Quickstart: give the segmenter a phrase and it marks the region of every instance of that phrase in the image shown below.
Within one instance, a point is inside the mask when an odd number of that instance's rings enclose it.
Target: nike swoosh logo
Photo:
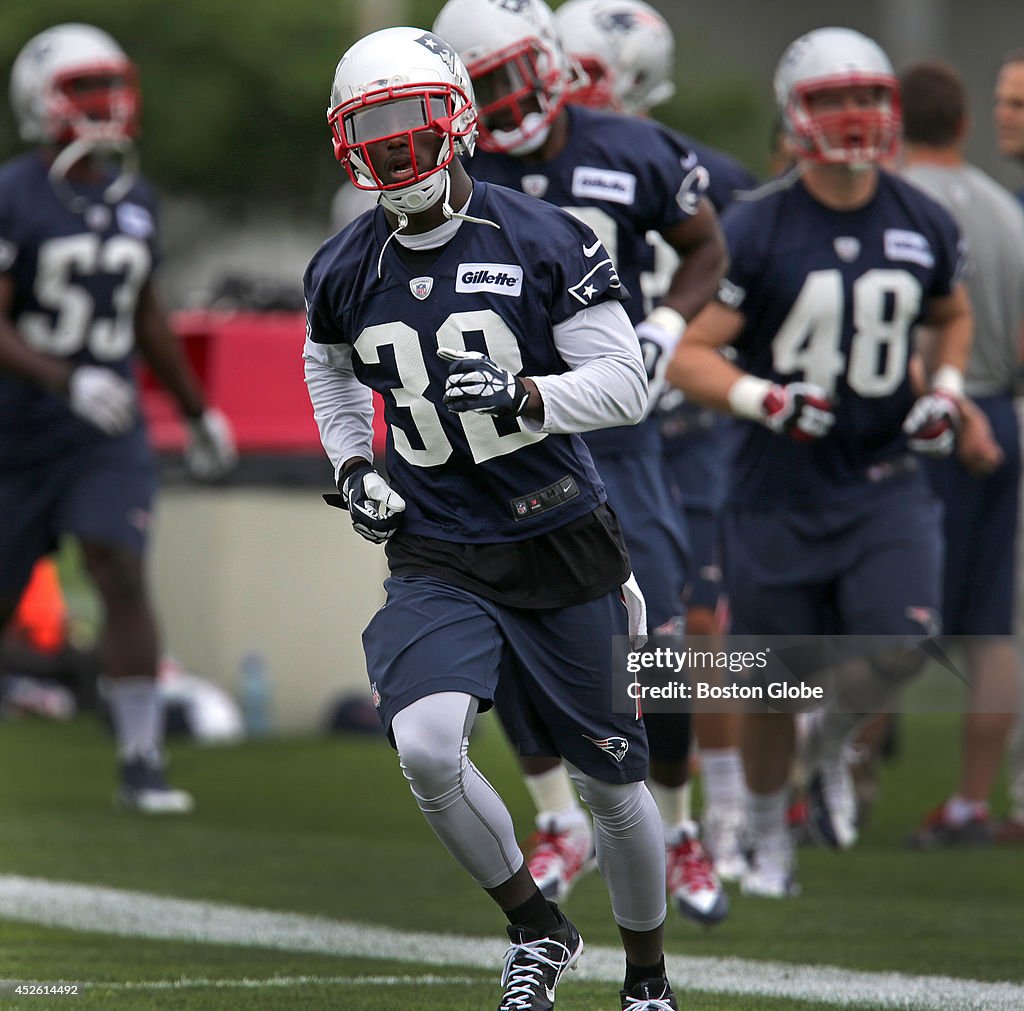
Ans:
[[[601,245],[600,239],[591,246],[589,248],[584,244],[583,249],[584,254],[589,258],[596,254]]]

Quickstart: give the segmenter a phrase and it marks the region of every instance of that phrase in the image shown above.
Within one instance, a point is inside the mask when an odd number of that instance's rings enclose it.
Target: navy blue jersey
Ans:
[[[14,279],[11,319],[22,338],[36,350],[78,363],[92,363],[110,368],[126,378],[133,379],[134,321],[139,294],[150,278],[158,256],[155,202],[149,187],[138,179],[116,203],[107,204],[102,197],[111,179],[92,185],[66,182],[67,192],[59,195],[47,176],[47,165],[39,151],[19,156],[0,167],[0,268]],[[14,465],[48,458],[109,437],[72,413],[65,400],[28,382],[0,373],[0,464]],[[81,210],[71,209],[71,200],[81,201]],[[138,438],[139,430],[125,438]]]
[[[449,364],[437,357],[438,346],[482,351],[517,375],[555,375],[569,371],[554,345],[553,328],[587,306],[626,297],[608,253],[588,226],[548,205],[502,188],[476,183],[468,213],[501,226],[464,222],[453,239],[430,256],[419,252],[415,269],[395,241],[387,247],[378,278],[377,258],[391,231],[382,208],[364,215],[323,245],[306,269],[305,282],[310,338],[318,344],[351,344],[356,378],[382,395],[388,429],[386,460],[390,482],[407,501],[402,531],[448,541],[483,543],[521,540],[561,526],[595,509],[606,497],[588,452],[580,437],[529,432],[518,418],[497,419],[473,413],[453,414],[441,402]]]
[[[733,157],[686,135],[679,135],[681,139],[697,157],[701,165],[707,170],[709,179],[705,194],[717,212],[722,213],[738,193],[751,190],[757,187],[759,181],[746,167]]]
[[[655,245],[648,233],[664,232],[695,213],[708,178],[697,158],[679,136],[654,121],[616,115],[578,106],[567,106],[568,128],[567,144],[556,157],[537,164],[507,154],[479,151],[465,164],[472,177],[522,191],[570,211],[592,228],[608,250],[631,297],[625,308],[635,326],[650,310],[641,293],[652,284],[655,273]],[[598,456],[660,451],[656,423],[650,420],[641,424],[586,433],[586,442]]]
[[[682,398],[678,391],[668,389],[660,400],[656,412],[664,452],[670,465],[670,476],[676,492],[687,506],[716,509],[725,494],[728,464],[733,448],[732,419]],[[732,157],[683,135],[682,139],[696,155],[710,175],[706,195],[718,213],[722,213],[737,193],[754,189],[758,183],[753,174]],[[656,270],[644,290],[645,298],[659,299],[667,290],[679,261],[678,254],[659,236],[651,235],[656,247]]]
[[[741,422],[744,429],[732,472],[729,500],[769,508],[776,504],[816,508],[827,502],[840,503],[865,493],[880,472],[877,466],[907,452],[901,427],[914,399],[908,374],[912,328],[921,321],[928,299],[949,295],[961,272],[959,232],[951,216],[916,186],[880,171],[877,191],[867,206],[851,211],[835,211],[813,199],[795,174],[734,201],[722,218],[732,263],[718,297],[745,316],[745,325],[734,343],[740,366],[754,375],[781,382],[802,380],[822,386],[836,402],[836,424],[827,437],[809,444],[781,438],[755,422]]]

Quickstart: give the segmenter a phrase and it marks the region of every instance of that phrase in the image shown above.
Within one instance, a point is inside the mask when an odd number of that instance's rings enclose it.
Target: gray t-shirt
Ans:
[[[976,167],[967,164],[955,167],[916,164],[903,169],[903,175],[945,207],[957,221],[966,244],[967,260],[966,280],[974,316],[974,339],[966,375],[965,392],[973,398],[1011,390],[1017,368],[1022,321],[1024,317],[1024,210],[1013,195]]]

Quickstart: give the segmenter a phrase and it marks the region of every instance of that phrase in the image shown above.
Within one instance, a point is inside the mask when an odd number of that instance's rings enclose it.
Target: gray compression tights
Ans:
[[[478,709],[478,700],[466,694],[451,692],[430,695],[411,704],[393,718],[392,729],[404,774],[428,823],[456,860],[483,888],[492,888],[509,879],[524,862],[510,814],[499,796],[468,758],[469,734]],[[598,862],[609,889],[615,921],[630,930],[654,929],[665,917],[665,860],[662,827],[655,803],[643,783],[611,784],[599,781],[570,766],[569,771],[594,816]]]

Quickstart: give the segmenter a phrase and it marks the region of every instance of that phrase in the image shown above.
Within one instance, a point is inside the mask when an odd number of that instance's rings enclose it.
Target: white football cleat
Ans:
[[[592,828],[586,815],[581,811],[565,818],[542,814],[537,816],[538,831],[527,841],[527,866],[538,887],[546,899],[561,904],[568,896],[575,883],[584,875],[596,867]]]
[[[741,807],[731,808],[722,806],[707,810],[702,821],[702,832],[704,847],[712,861],[715,872],[721,882],[733,882],[739,880],[747,869],[747,862],[743,852],[742,837],[744,822],[744,815]]]
[[[680,915],[704,924],[714,924],[724,919],[729,912],[729,901],[707,855],[697,837],[696,826],[691,823],[692,827],[680,826],[666,841],[666,875],[668,891],[675,906]]]
[[[174,788],[167,783],[160,760],[136,757],[121,761],[119,771],[119,787],[114,800],[122,808],[148,814],[182,814],[191,812],[194,808],[193,796],[186,791]]]
[[[825,846],[834,849],[847,849],[853,846],[858,838],[856,788],[850,767],[844,755],[834,761],[821,761],[814,769],[808,784],[807,793],[809,810],[807,825],[816,841]]]
[[[795,858],[793,844],[787,828],[758,840],[749,867],[740,880],[741,894],[769,898],[785,898],[798,896],[801,890],[794,880]]]

